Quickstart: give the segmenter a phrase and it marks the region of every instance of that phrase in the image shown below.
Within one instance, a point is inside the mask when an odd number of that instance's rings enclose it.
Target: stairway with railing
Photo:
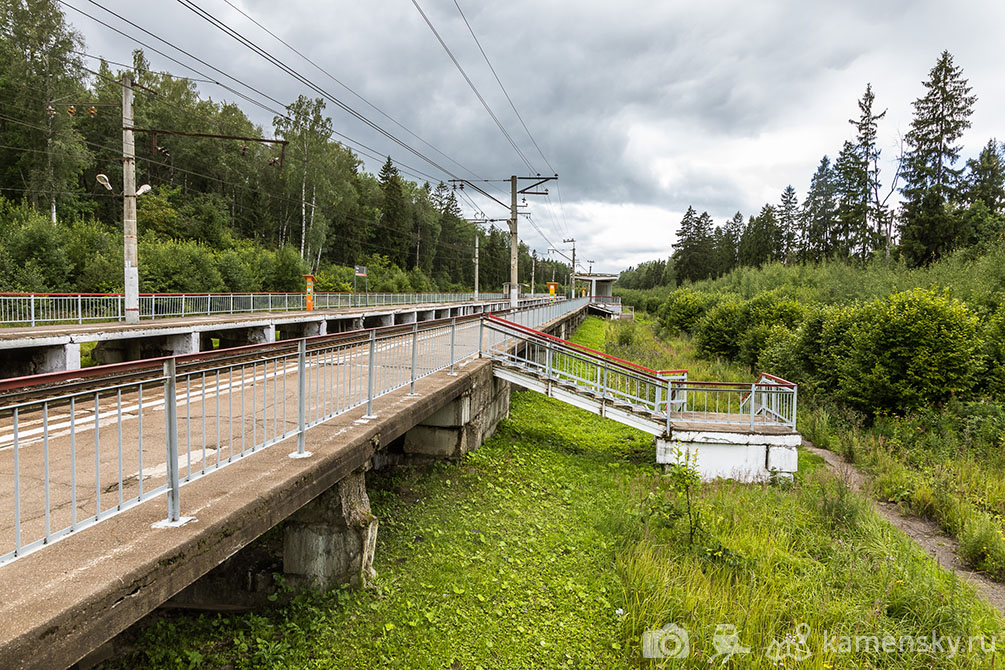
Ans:
[[[495,362],[498,377],[659,436],[667,436],[674,430],[724,431],[760,433],[790,433],[795,432],[797,385],[772,375],[762,374],[754,383],[691,381],[686,370],[657,371],[553,336],[493,315],[488,315],[483,319],[482,354]]]

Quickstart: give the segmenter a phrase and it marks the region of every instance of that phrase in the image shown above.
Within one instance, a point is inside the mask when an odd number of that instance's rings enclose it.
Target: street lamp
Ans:
[[[138,266],[135,262],[130,265],[130,258],[137,259],[137,249],[135,231],[135,217],[132,221],[134,234],[129,234],[129,220],[124,215],[124,263],[125,315],[127,322],[138,321]],[[109,191],[113,191],[113,187],[106,175],[98,173],[95,180]],[[144,184],[137,189],[132,197],[137,197],[149,192],[152,187],[148,184]]]

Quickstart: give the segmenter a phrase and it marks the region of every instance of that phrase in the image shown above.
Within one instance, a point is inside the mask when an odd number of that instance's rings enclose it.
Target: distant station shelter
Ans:
[[[614,282],[618,279],[618,275],[594,273],[577,273],[574,278],[576,282],[585,282],[589,284],[589,296],[612,296]]]

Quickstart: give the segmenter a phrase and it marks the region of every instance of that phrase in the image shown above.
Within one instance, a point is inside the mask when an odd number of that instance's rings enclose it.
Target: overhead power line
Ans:
[[[486,101],[444,41],[426,14],[416,0],[411,1],[442,47],[480,102],[519,157],[531,172],[537,172]]]
[[[461,8],[457,0],[454,1],[455,6],[464,22],[495,79],[525,131],[539,154],[553,174],[556,172],[544,154],[512,100],[506,88],[502,82],[473,29]]]
[[[390,115],[365,98],[352,88],[334,76],[327,70],[261,23],[238,6],[229,0],[224,0],[224,2],[255,25],[285,46],[331,80],[340,86],[375,111],[440,155],[469,173],[479,178],[477,174],[450,156],[446,154],[414,132]]]
[[[120,15],[99,5],[92,0],[87,0],[105,11],[140,31],[185,55],[226,78],[251,91],[285,110],[284,103],[230,74],[193,55],[185,50],[132,22]],[[56,0],[62,4],[97,23],[182,67],[203,77],[210,77],[206,73],[125,32],[94,16],[62,0]],[[280,111],[273,107],[235,89],[211,77],[208,81],[232,93],[242,99],[276,116],[289,119],[285,111]],[[382,157],[383,154],[339,132],[334,133],[350,144],[368,149]],[[394,163],[406,169],[402,170],[414,176],[420,171],[392,159]],[[433,176],[421,172],[422,178],[438,180]],[[379,162],[384,159],[370,156]],[[359,151],[369,156],[366,151]]]
[[[291,67],[219,19],[189,0],[177,0],[177,2],[233,39],[320,95],[327,99],[351,116],[447,175],[457,177],[454,173],[397,137],[361,113]]]

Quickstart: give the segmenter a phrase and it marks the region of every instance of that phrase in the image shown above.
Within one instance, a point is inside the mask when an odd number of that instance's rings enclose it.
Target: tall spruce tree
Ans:
[[[982,150],[978,157],[967,161],[967,172],[964,189],[964,200],[969,206],[981,200],[991,213],[1005,213],[1005,145],[999,145],[995,139],[991,139]]]
[[[413,227],[405,194],[399,173],[388,156],[379,174],[379,179],[382,196],[381,207],[381,218],[377,236],[379,245],[392,262],[402,267],[407,267],[411,234]]]
[[[681,222],[671,259],[674,269],[677,283],[684,280],[696,281],[710,276],[714,271],[712,226],[712,220],[707,211],[698,216],[693,207],[689,207]]]
[[[796,255],[797,239],[799,224],[798,218],[799,214],[797,195],[793,187],[789,184],[782,193],[778,216],[782,234],[782,258],[788,262],[794,261]]]
[[[957,143],[964,131],[971,126],[970,118],[976,99],[961,68],[954,65],[952,55],[944,50],[924,83],[927,93],[913,103],[915,112],[910,129],[905,138],[908,146],[902,169],[905,184],[901,191],[903,198],[900,224],[902,252],[909,263],[916,265],[930,262],[937,259],[952,248],[959,236],[958,219],[951,208],[960,200],[961,170],[954,168],[962,147]]]
[[[866,175],[868,244],[875,250],[884,240],[890,215],[880,194],[881,189],[879,159],[882,152],[877,144],[878,122],[886,116],[886,110],[876,114],[873,109],[875,98],[870,82],[858,104],[860,115],[858,119],[848,120],[856,129],[856,142],[860,159],[865,163]],[[887,238],[884,243],[890,244]]]
[[[846,140],[835,162],[834,171],[837,203],[836,224],[832,229],[830,246],[835,257],[845,259],[853,256],[866,257],[870,249],[871,230],[868,221],[869,203],[868,166],[859,147]]]
[[[836,224],[837,202],[835,187],[836,178],[828,156],[824,156],[812,178],[806,198],[803,203],[801,222],[800,249],[801,261],[818,261],[830,256],[832,252],[832,232]]]
[[[781,246],[782,232],[775,207],[766,203],[757,217],[752,217],[746,228],[740,241],[739,250],[739,260],[742,265],[757,267],[773,260],[779,260],[781,256]]]

